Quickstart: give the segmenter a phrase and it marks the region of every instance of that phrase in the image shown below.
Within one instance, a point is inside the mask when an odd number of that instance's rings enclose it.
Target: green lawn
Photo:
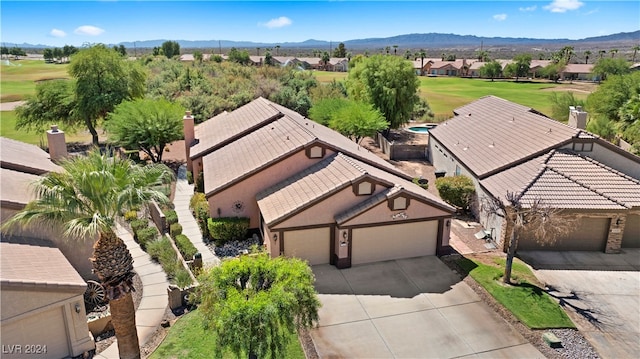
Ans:
[[[27,132],[23,130],[15,130],[16,118],[15,111],[0,111],[0,136],[9,138],[23,142],[38,145],[42,144],[46,145],[46,134],[44,131],[38,132]],[[85,130],[81,130],[76,133],[72,133],[68,131],[65,131],[65,138],[67,142],[74,142],[91,143],[91,135]],[[99,129],[100,139],[103,140],[107,137]]]
[[[313,73],[317,80],[321,83],[329,83],[333,81],[334,79],[337,81],[343,81],[347,76],[347,72],[340,72],[320,71],[313,71]]]
[[[63,78],[69,78],[67,71],[68,64],[48,64],[41,60],[25,60],[11,61],[11,65],[7,65],[3,59],[0,66],[0,102],[9,102],[22,100],[28,95],[35,94],[35,86],[38,81]]]
[[[212,358],[214,350],[214,340],[212,332],[204,329],[202,325],[202,315],[196,310],[187,314],[176,322],[170,329],[166,337],[160,345],[149,358],[152,359],[179,358],[202,359]],[[305,356],[296,334],[292,334],[290,343],[284,356],[286,359],[304,359]],[[223,358],[236,358],[230,353],[225,353]]]
[[[516,259],[513,266],[512,279],[518,285],[506,285],[502,283],[502,275],[504,271],[505,258],[495,258],[493,264],[485,264],[478,260],[462,258],[457,263],[466,271],[499,302],[510,311],[522,322],[529,327],[534,329],[557,328],[576,328],[573,323],[559,305],[541,288],[534,284],[538,281],[526,265]]]

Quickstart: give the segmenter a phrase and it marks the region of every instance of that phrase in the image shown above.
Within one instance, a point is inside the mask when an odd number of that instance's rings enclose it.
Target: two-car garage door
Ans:
[[[541,250],[564,251],[604,251],[606,245],[610,220],[609,218],[591,218],[585,217],[579,219],[576,223],[572,225],[573,230],[563,238],[558,239],[555,243],[539,243],[531,238],[520,238],[518,245],[518,250]]]
[[[436,251],[438,226],[438,220],[433,221],[417,222],[371,227],[353,229],[352,234],[352,265],[388,260],[429,255],[435,255]]]

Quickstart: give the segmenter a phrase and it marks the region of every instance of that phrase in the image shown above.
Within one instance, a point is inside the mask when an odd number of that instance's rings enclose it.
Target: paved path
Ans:
[[[128,230],[117,224],[116,229],[117,234],[125,242],[134,260],[134,269],[141,279],[143,287],[143,294],[141,302],[136,312],[136,324],[140,346],[144,345],[150,338],[163,319],[166,310],[168,306],[168,297],[167,290],[169,283],[164,272],[159,264],[153,262],[150,256],[140,248],[133,238],[132,234]],[[112,345],[102,352],[94,356],[94,358],[105,359],[115,359],[119,358],[117,345],[116,341]]]
[[[16,107],[21,105],[25,103],[25,101],[16,101],[14,102],[10,102],[0,103],[0,111],[13,111]]]
[[[175,210],[177,213],[179,222],[183,228],[183,234],[187,236],[202,255],[203,262],[204,266],[211,265],[218,265],[220,261],[204,242],[198,225],[189,208],[189,203],[194,191],[193,185],[189,184],[186,178],[186,166],[184,165],[179,168],[174,199]]]

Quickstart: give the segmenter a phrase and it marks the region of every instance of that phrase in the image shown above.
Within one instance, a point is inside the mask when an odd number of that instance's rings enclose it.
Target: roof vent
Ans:
[[[459,141],[455,141],[457,142],[453,145],[455,146],[459,145]]]
[[[508,122],[515,122],[515,117],[511,117],[513,118]]]
[[[464,150],[465,151],[466,151],[471,147],[468,145],[462,149]]]
[[[549,130],[548,129],[547,133],[552,133],[552,129],[550,127]]]
[[[471,117],[472,115],[470,112],[467,116],[467,117]]]
[[[495,146],[495,144],[492,140],[492,143],[487,147],[494,148]]]
[[[286,140],[289,140],[289,136],[288,137],[287,135]]]

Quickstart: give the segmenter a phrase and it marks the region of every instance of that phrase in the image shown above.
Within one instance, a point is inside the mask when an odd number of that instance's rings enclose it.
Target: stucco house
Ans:
[[[313,264],[331,263],[341,268],[381,260],[443,253],[447,250],[450,220],[455,209],[410,181],[411,177],[344,136],[297,113],[263,98],[259,98],[233,111],[221,114],[195,127],[189,112],[184,118],[186,143],[191,145],[187,153],[193,173],[204,176],[204,189],[212,217],[248,217],[251,228],[261,233],[266,248],[272,256],[284,255],[301,257]]]
[[[83,296],[86,288],[85,282],[57,248],[53,248],[1,242],[0,273],[1,322],[2,333],[1,340],[3,357],[20,358],[64,358],[80,356],[94,349],[95,345],[88,328]]]
[[[508,191],[520,194],[524,202],[536,198],[555,208],[561,209],[563,214],[576,220],[570,233],[551,245],[540,244],[526,233],[519,241],[519,249],[588,250],[616,253],[625,247],[640,247],[640,158],[582,129],[586,125],[587,113],[578,108],[570,110],[569,125],[558,122],[530,108],[492,96],[487,96],[454,110],[454,117],[430,131],[429,157],[436,170],[446,171],[446,175],[467,175],[475,182],[477,198],[473,211],[491,237],[499,244],[504,244],[505,223],[501,217],[490,214],[481,204],[484,197],[503,199]]]
[[[593,64],[567,64],[563,70],[560,77],[564,80],[573,80],[594,81],[596,78],[595,74],[593,74]]]

